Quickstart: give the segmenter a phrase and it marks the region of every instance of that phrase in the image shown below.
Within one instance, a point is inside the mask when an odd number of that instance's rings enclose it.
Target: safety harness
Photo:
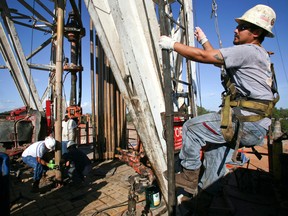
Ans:
[[[222,77],[222,82],[225,88],[225,90],[222,94],[221,124],[221,128],[223,136],[229,146],[235,149],[232,159],[235,163],[241,138],[243,131],[243,122],[255,122],[267,117],[271,118],[273,108],[280,98],[278,93],[275,73],[273,64],[271,64],[271,69],[273,82],[271,88],[274,95],[274,101],[258,100],[250,99],[248,98],[238,97],[238,93],[234,83],[232,83],[228,75]],[[235,114],[232,109],[234,107],[238,107],[244,110],[252,112],[257,115],[252,115],[246,116]],[[235,127],[233,127],[233,122],[235,123]]]

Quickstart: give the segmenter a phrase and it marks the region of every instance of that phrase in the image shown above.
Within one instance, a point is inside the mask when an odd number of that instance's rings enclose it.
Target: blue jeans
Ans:
[[[225,175],[226,170],[225,163],[230,161],[234,150],[229,148],[226,144],[226,142],[223,137],[220,126],[221,124],[221,116],[217,113],[210,113],[208,114],[202,115],[191,119],[184,123],[182,130],[182,148],[179,155],[183,167],[190,170],[195,170],[200,168],[202,164],[200,154],[201,149],[205,147],[204,158],[203,162],[204,172],[200,180],[199,185],[203,190],[208,187]],[[249,146],[262,145],[266,132],[264,128],[253,122],[243,122],[243,134],[240,142],[242,146]]]
[[[34,181],[40,180],[42,177],[43,172],[44,168],[43,170],[43,165],[37,162],[36,157],[28,156],[26,157],[22,157],[23,162],[34,169],[34,175],[33,177]]]
[[[0,152],[0,162],[1,176],[9,176],[10,172],[10,163],[9,159],[10,160],[8,155],[5,153]]]
[[[10,174],[10,159],[8,155],[6,153],[0,152],[0,203],[1,215],[10,215],[10,178],[9,180]]]
[[[67,145],[69,141],[62,141],[62,146],[61,144],[62,151],[62,155],[68,152],[67,147]]]
[[[74,162],[71,162],[70,166],[67,171],[69,173],[67,173],[70,179],[75,183],[79,183],[83,181],[84,181],[85,177],[89,174],[92,169],[92,168],[91,164],[86,165],[83,170],[84,171],[82,171],[78,169],[76,169]]]

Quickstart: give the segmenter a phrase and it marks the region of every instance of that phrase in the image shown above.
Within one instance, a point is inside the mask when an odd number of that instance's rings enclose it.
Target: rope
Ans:
[[[277,36],[276,37],[277,45],[279,50],[281,62],[283,67],[283,71],[286,79],[287,84],[288,82],[287,71],[285,66],[282,53],[280,48],[281,48],[279,41]],[[277,35],[277,33],[276,29],[274,26],[275,35]]]
[[[217,11],[218,7],[216,1],[214,0],[212,0],[212,6],[211,19],[214,15],[215,19],[215,28],[218,39],[220,49],[221,47],[222,49],[222,42],[221,40],[219,27],[218,22],[218,18]]]
[[[222,49],[222,42],[221,38],[220,33],[218,22],[218,16],[217,12],[218,6],[215,0],[212,0],[212,6],[211,19],[214,15],[215,21],[215,28],[218,39],[220,49],[221,47]],[[223,65],[222,64],[220,71],[221,69],[221,75],[223,78],[226,74],[226,72]]]
[[[277,34],[278,36],[276,26],[274,26],[275,38],[276,39],[279,52],[282,65],[285,78],[287,83],[288,83],[287,71],[284,63],[283,56],[281,50],[281,48],[278,37],[277,38]],[[270,6],[269,3],[268,5]]]
[[[66,109],[68,107],[67,100],[66,101],[66,96],[65,85],[64,84],[67,76],[70,72],[69,71],[67,72],[66,73],[64,76],[62,83],[62,94],[64,95],[65,107]]]
[[[276,26],[274,26],[275,37],[276,39],[279,52],[282,65],[285,78],[287,83],[288,83],[288,79],[287,72],[284,62],[283,57],[281,50],[281,48],[278,37]],[[267,1],[267,5],[271,7],[270,1],[268,0]]]
[[[202,105],[202,96],[201,81],[201,73],[200,64],[198,63],[196,63],[197,67],[196,72],[196,77],[197,81],[196,79],[198,89],[198,93],[199,103],[200,107],[204,107]],[[197,11],[195,10],[193,10],[194,13],[193,14],[195,22],[196,24],[197,22]],[[193,8],[195,8],[195,4],[196,4],[194,0],[192,3],[193,4]],[[198,47],[198,43],[195,43],[196,47]]]

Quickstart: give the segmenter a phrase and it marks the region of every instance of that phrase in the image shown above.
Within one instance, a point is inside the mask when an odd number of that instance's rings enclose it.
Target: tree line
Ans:
[[[271,128],[273,132],[273,126],[276,120],[280,120],[281,124],[282,132],[284,133],[288,133],[288,109],[280,108],[279,109],[275,107],[273,110],[272,115],[272,126]],[[198,115],[202,115],[208,113],[213,112],[215,111],[212,111],[208,110],[203,107],[197,106],[197,111]],[[132,120],[128,112],[126,116],[127,122],[131,122]],[[186,110],[184,110],[184,113],[186,113]]]
[[[272,120],[280,120],[282,132],[287,133],[288,133],[288,109],[281,108],[277,109],[279,108],[274,108],[273,111],[272,116]]]
[[[280,120],[282,132],[287,133],[288,133],[288,109],[280,108],[279,109],[275,107],[273,110],[272,115],[272,122],[273,120],[272,126],[272,130],[273,128],[274,123],[276,120]],[[207,113],[212,112],[208,110],[207,110],[203,107],[198,107],[198,115],[206,114]]]

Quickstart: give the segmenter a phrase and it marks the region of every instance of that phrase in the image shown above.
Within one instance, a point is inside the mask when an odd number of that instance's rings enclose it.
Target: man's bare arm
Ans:
[[[176,42],[174,45],[174,50],[177,52],[181,55],[193,61],[210,64],[223,65],[224,65],[224,60],[222,55],[220,51],[212,48],[213,49],[205,50],[199,48],[193,47],[192,47]]]

